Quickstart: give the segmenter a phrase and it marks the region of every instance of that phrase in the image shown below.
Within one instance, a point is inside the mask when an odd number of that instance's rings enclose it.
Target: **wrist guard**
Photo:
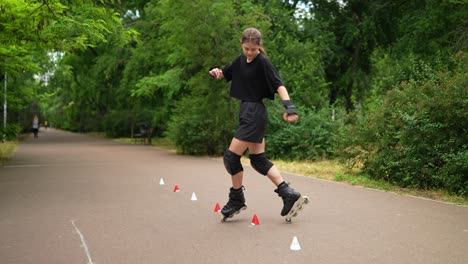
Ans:
[[[288,115],[292,115],[296,114],[296,108],[294,104],[292,104],[291,100],[282,100],[282,103],[285,109],[285,111]]]

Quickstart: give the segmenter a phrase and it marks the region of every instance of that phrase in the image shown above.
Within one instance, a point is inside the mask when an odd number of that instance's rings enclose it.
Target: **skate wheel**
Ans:
[[[296,211],[292,216],[292,217],[296,217],[298,214]]]
[[[309,203],[309,199],[306,195],[306,197],[304,197],[304,204],[308,204]]]
[[[228,219],[233,217],[233,215],[225,216],[223,215],[221,220],[222,222],[226,222]]]
[[[285,219],[286,223],[290,224],[291,222],[291,218],[287,218]]]

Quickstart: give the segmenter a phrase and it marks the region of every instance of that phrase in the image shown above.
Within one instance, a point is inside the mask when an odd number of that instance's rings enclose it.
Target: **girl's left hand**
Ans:
[[[299,116],[297,114],[289,115],[287,113],[283,113],[283,119],[287,122],[289,123],[296,122],[299,120]]]

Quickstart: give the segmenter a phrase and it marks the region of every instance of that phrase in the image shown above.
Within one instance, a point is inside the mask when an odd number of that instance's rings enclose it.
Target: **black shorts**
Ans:
[[[235,133],[234,137],[240,140],[255,143],[262,143],[266,131],[268,120],[268,114],[266,108],[262,102],[248,102],[242,101],[240,105],[239,124]]]

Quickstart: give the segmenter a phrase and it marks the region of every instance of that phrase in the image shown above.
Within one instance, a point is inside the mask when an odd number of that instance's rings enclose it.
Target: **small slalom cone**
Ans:
[[[298,240],[296,236],[295,235],[290,246],[290,249],[296,251],[301,250],[301,247]]]
[[[256,214],[254,214],[251,224],[254,225],[260,225],[258,218]]]
[[[193,192],[192,194],[191,201],[197,201],[198,200],[196,194]]]
[[[180,190],[178,186],[179,185],[175,185],[173,192],[179,192]]]
[[[219,213],[221,211],[221,207],[220,207],[219,203],[216,203],[214,210],[215,213]]]
[[[160,185],[165,185],[165,183],[162,177],[159,182]]]

